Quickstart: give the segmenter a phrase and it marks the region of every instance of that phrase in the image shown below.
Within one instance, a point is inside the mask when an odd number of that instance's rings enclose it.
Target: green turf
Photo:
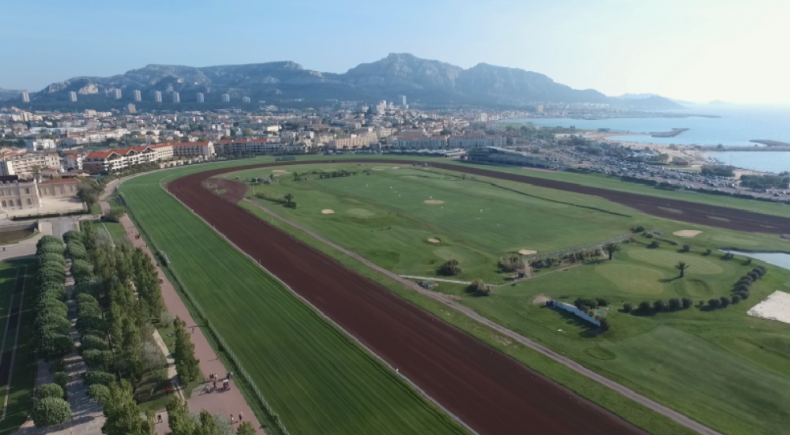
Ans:
[[[13,290],[16,277],[16,268],[27,266],[27,279],[25,290],[24,299],[15,298],[14,303],[15,311],[21,302],[23,309],[19,325],[19,339],[17,343],[16,354],[12,374],[6,417],[0,424],[0,435],[10,434],[15,432],[27,419],[33,405],[33,399],[32,394],[34,386],[36,367],[35,351],[33,347],[36,293],[34,285],[35,273],[35,263],[27,261],[16,261],[12,260],[0,263],[0,311],[2,315],[0,322],[4,327],[8,310],[8,301]],[[6,350],[12,349],[16,335],[16,329],[9,329],[6,346]],[[4,400],[6,393],[6,388],[0,388],[0,400]]]
[[[127,237],[126,232],[122,224],[114,222],[108,222],[104,221],[106,222],[101,222],[102,229],[111,239],[115,245],[119,245],[125,243],[129,241]]]
[[[597,211],[626,228],[637,224],[662,231],[664,241],[659,249],[646,249],[649,239],[637,237],[638,244],[628,245],[613,261],[571,268],[566,271],[539,272],[537,278],[514,286],[499,287],[490,299],[467,296],[462,286],[441,283],[438,290],[452,293],[477,311],[592,368],[724,432],[754,434],[775,433],[790,417],[775,406],[764,406],[762,397],[778,394],[784,400],[788,379],[782,365],[790,362],[790,353],[781,341],[771,347],[763,344],[763,336],[790,332],[787,325],[750,318],[744,312],[776,288],[790,289],[789,272],[769,266],[771,277],[759,283],[749,301],[712,313],[695,310],[644,317],[627,316],[612,310],[610,318],[617,328],[598,338],[579,321],[533,305],[530,300],[541,292],[570,303],[577,297],[601,296],[620,307],[623,302],[689,297],[699,301],[730,294],[731,285],[754,265],[744,265],[744,258],[723,261],[715,248],[723,245],[788,251],[788,242],[776,236],[742,233],[650,217],[599,199],[525,186],[504,186],[531,195],[526,211],[538,215],[522,228],[516,225],[467,227],[464,232],[453,229],[463,226],[462,212],[437,217],[436,205],[425,205],[418,200],[431,197],[446,201],[439,208],[463,201],[462,210],[478,210],[493,196],[497,220],[508,223],[507,195],[524,196],[473,181],[440,177],[432,172],[417,175],[413,169],[403,168],[396,170],[374,171],[368,176],[295,182],[283,177],[277,185],[255,188],[275,197],[292,192],[299,206],[293,210],[263,199],[256,202],[396,272],[407,274],[433,273],[424,263],[455,258],[466,268],[465,277],[484,276],[499,254],[512,250],[513,240],[530,237],[536,243],[548,243],[547,250],[568,247],[562,237],[573,236],[581,245],[599,223],[578,219],[571,226],[565,221],[575,213],[597,209],[631,215],[625,218]],[[228,173],[227,178],[260,176],[269,169]],[[705,361],[709,368],[672,364],[673,359]],[[675,237],[672,232],[692,228],[703,232],[694,238]],[[674,266],[679,260],[691,265],[685,278],[680,280]],[[732,398],[740,383],[755,385],[755,391]],[[453,201],[453,183],[464,184],[464,198]],[[729,339],[747,330],[751,333],[751,341]],[[690,401],[681,393],[685,387],[698,391]],[[656,376],[640,375],[639,367],[651,367]],[[544,216],[552,210],[562,210],[552,223]],[[734,418],[736,408],[748,413],[751,418]],[[427,237],[441,238],[439,246],[424,242]],[[404,195],[416,195],[418,199],[403,205]],[[455,243],[455,232],[464,233],[464,243]],[[678,252],[682,244],[690,244],[691,253]],[[412,189],[409,183],[417,177],[422,184]],[[325,216],[319,211],[328,207],[336,212]],[[359,209],[371,212],[367,217],[359,218]],[[569,202],[588,208],[571,207]],[[722,375],[707,375],[708,370]],[[681,344],[692,349],[675,348]],[[386,216],[388,221],[374,222]],[[334,169],[329,164],[320,169]]]
[[[340,332],[328,324],[178,203],[159,187],[160,179],[173,175],[173,171],[139,177],[124,183],[121,189],[135,215],[159,247],[166,252],[175,270],[200,305],[211,308],[207,311],[208,319],[215,325],[285,424],[292,433],[325,433],[329,434],[368,433],[394,434],[409,433],[457,433],[462,431],[448,417],[433,407],[392,373],[354,344]],[[185,173],[199,168],[190,168],[175,173]]]
[[[308,175],[305,181],[294,182],[292,177],[282,176],[278,184],[256,186],[254,193],[279,198],[289,193],[295,196],[297,208],[289,208],[264,199],[255,199],[259,204],[276,209],[277,213],[313,229],[353,251],[397,273],[431,277],[443,261],[457,259],[463,269],[462,279],[503,280],[497,273],[497,263],[500,257],[511,255],[523,248],[545,252],[598,242],[626,234],[636,221],[626,207],[582,195],[567,193],[560,195],[548,189],[501,181],[493,187],[487,181],[460,178],[454,175],[404,167],[399,169],[371,170],[370,174],[322,180],[316,175]],[[288,170],[344,169],[353,170],[372,169],[375,165],[322,165],[318,168],[299,166]],[[271,174],[271,169],[235,172],[226,177],[246,179]],[[321,214],[322,209],[333,209],[335,214]],[[440,244],[429,243],[428,238],[439,238]],[[426,204],[425,201],[443,201],[443,204]]]

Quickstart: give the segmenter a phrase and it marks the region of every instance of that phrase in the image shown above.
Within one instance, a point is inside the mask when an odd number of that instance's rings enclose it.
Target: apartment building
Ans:
[[[399,136],[395,143],[395,147],[401,149],[444,149],[448,148],[448,140],[447,136]]]
[[[46,139],[36,138],[34,139],[29,139],[25,140],[26,147],[28,151],[37,151],[56,150],[57,146],[56,142],[52,139]]]
[[[187,142],[183,143],[170,143],[152,146],[133,147],[120,150],[110,150],[91,152],[84,159],[82,163],[83,169],[92,174],[107,173],[125,169],[136,165],[163,161],[180,157],[210,159],[215,155],[214,147],[212,142]]]
[[[327,148],[331,150],[341,150],[356,149],[374,144],[379,144],[378,136],[375,134],[364,134],[362,135],[352,135],[348,137],[334,138],[327,143]]]
[[[35,172],[47,168],[60,168],[60,159],[58,155],[54,153],[29,153],[2,160],[0,160],[0,175],[5,176],[11,176],[15,175],[22,178],[31,178]]]
[[[448,140],[448,144],[450,148],[459,148],[466,149],[484,147],[502,147],[506,145],[506,138],[502,136],[488,135],[468,135],[466,136],[450,136]]]
[[[287,144],[280,142],[279,138],[272,138],[245,139],[225,140],[219,140],[215,146],[215,150],[218,155],[251,154],[301,154],[307,151],[307,147],[303,144]]]
[[[83,159],[86,153],[75,151],[68,151],[63,153],[61,157],[61,167],[64,171],[79,170],[83,170]]]

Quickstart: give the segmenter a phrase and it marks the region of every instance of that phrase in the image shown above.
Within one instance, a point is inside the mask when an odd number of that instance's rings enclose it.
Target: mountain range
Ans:
[[[162,92],[163,105],[172,102],[171,92],[179,92],[181,103],[188,105],[196,102],[196,93],[203,93],[207,105],[221,102],[221,94],[230,94],[233,104],[239,104],[241,97],[249,97],[254,105],[263,100],[268,104],[278,104],[300,102],[307,104],[329,100],[357,100],[369,102],[384,100],[401,102],[400,95],[406,95],[408,102],[427,106],[449,105],[505,106],[514,107],[546,103],[609,103],[637,109],[670,109],[683,107],[668,99],[654,95],[643,98],[611,98],[593,89],[579,90],[555,82],[547,76],[534,72],[482,63],[467,69],[435,60],[422,59],[410,54],[392,54],[376,62],[361,64],[342,74],[320,72],[306,69],[294,62],[286,61],[255,64],[196,67],[168,65],[151,65],[109,77],[77,77],[51,84],[39,92],[30,93],[31,105],[44,107],[68,104],[70,91],[76,92],[80,103],[103,104],[120,107],[132,101],[133,91],[140,90],[144,105],[152,103],[155,90]],[[114,100],[115,89],[121,89],[122,99]]]

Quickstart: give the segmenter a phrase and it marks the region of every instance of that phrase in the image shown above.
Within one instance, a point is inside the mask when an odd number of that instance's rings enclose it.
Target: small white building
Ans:
[[[44,139],[36,138],[32,139],[25,140],[27,150],[31,152],[36,151],[54,150],[58,147],[54,139]]]

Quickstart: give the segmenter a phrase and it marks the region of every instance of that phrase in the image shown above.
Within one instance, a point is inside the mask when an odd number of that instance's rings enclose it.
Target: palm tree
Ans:
[[[603,247],[604,251],[608,253],[609,259],[610,260],[614,259],[613,258],[613,254],[621,251],[621,248],[619,244],[615,243],[610,243],[608,244],[607,244]]]
[[[683,261],[679,261],[677,265],[675,265],[675,268],[680,271],[680,278],[683,278],[685,270],[689,268],[690,266]]]
[[[291,205],[292,201],[294,197],[292,194],[289,193],[285,195],[284,198],[286,202],[286,205]]]

